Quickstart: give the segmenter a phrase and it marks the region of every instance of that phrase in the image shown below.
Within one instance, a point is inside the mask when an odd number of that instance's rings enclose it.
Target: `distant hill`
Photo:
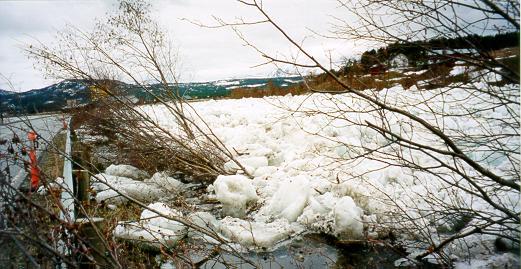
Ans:
[[[20,93],[7,91],[0,89],[0,112],[9,114],[13,113],[31,113],[57,111],[67,107],[67,100],[75,100],[77,105],[82,105],[91,103],[90,93],[88,89],[88,84],[81,80],[64,80],[64,81],[39,89],[35,89],[25,92]],[[186,99],[216,98],[229,96],[231,90],[239,88],[246,88],[257,89],[265,87],[268,83],[283,88],[302,81],[301,77],[278,77],[274,78],[253,78],[221,80],[208,82],[180,83],[176,85],[172,85],[168,90],[175,95],[179,95]],[[118,82],[123,93],[132,100],[146,102],[153,100],[153,96],[145,90],[135,85]],[[156,94],[166,92],[161,85],[148,85],[147,90]]]

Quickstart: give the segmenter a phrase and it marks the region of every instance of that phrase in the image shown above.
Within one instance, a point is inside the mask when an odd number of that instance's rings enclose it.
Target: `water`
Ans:
[[[225,253],[221,253],[204,263],[200,265],[200,268],[216,269],[225,268],[269,268],[273,269],[278,268],[377,268],[381,269],[394,268],[394,261],[405,256],[405,253],[401,250],[395,250],[389,247],[383,245],[373,244],[358,244],[344,245],[339,243],[333,237],[320,234],[309,234],[299,238],[297,238],[287,245],[279,248],[273,252],[259,253],[247,253],[242,256],[250,262],[248,262],[234,255]],[[170,262],[166,262],[160,265],[162,269],[170,269],[176,267]],[[192,260],[196,262],[204,259],[200,256],[191,256]]]

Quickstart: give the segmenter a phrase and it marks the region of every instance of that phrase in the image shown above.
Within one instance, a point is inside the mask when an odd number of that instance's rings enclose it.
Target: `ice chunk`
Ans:
[[[166,229],[159,227],[147,224],[143,224],[135,222],[127,223],[122,222],[117,225],[113,232],[115,237],[123,239],[141,242],[152,246],[159,247],[162,245],[172,246],[176,244],[181,239],[186,236],[186,230],[180,230],[178,231]]]
[[[346,181],[333,187],[333,192],[338,196],[348,196],[352,198],[356,203],[358,205],[365,210],[370,213],[377,213],[387,209],[389,207],[382,202],[382,191],[385,191],[385,187],[380,182],[379,178],[371,180],[367,179],[355,179]]]
[[[211,233],[215,233],[215,236],[217,236],[221,225],[219,221],[211,214],[207,212],[194,212],[189,215],[187,219],[190,223]],[[197,230],[192,227],[189,227],[188,234],[187,236],[191,238],[199,238],[211,243],[218,243],[217,240],[204,233]]]
[[[98,203],[105,202],[112,203],[116,205],[121,204],[122,204],[128,201],[127,199],[115,191],[110,189],[101,192],[96,195],[96,200]]]
[[[119,193],[143,201],[151,201],[164,195],[164,191],[159,188],[155,184],[139,181],[124,177],[105,174],[98,174],[90,178],[94,183],[92,184],[92,188],[97,191],[96,200],[99,202],[108,200],[112,203],[119,204],[125,202],[127,199],[121,196]]]
[[[271,199],[269,204],[266,209],[266,213],[277,218],[280,217],[284,218],[293,223],[302,213],[304,208],[307,204],[310,191],[309,180],[304,176],[297,176],[283,181]]]
[[[325,194],[309,198],[308,206],[306,206],[301,216],[297,220],[301,223],[313,228],[319,231],[328,233],[332,233],[332,218],[330,214],[339,198],[332,196],[334,195],[330,192],[325,193]]]
[[[150,177],[148,173],[130,165],[117,165],[111,164],[105,171],[106,174],[114,176],[117,176],[130,178],[136,180],[143,180]]]
[[[120,222],[114,231],[114,235],[119,238],[143,242],[153,246],[168,245],[168,246],[175,245],[180,240],[186,236],[188,228],[180,222],[161,216],[153,211],[156,211],[165,216],[175,218],[182,218],[184,214],[174,209],[172,209],[163,203],[154,203],[149,205],[141,214],[139,222]]]
[[[273,250],[279,243],[291,238],[291,236],[302,231],[302,227],[298,225],[291,225],[286,219],[278,219],[270,223],[256,222],[252,222],[235,218],[227,217],[221,221],[221,226],[220,231],[223,236],[246,247],[251,247],[265,251]]]
[[[237,158],[237,160],[240,164],[249,170],[248,172],[249,172],[253,173],[257,168],[261,167],[268,166],[268,159],[264,156],[241,156]],[[224,167],[225,171],[231,172],[235,172],[240,169],[238,165],[233,161],[231,160],[224,164]]]
[[[337,202],[333,210],[334,214],[334,218],[335,230],[336,235],[343,239],[359,239],[363,237],[363,229],[362,216],[363,212],[354,202],[352,198],[348,196],[344,196]]]
[[[258,201],[258,197],[250,179],[241,175],[236,175],[228,176],[220,175],[213,184],[215,189],[216,197],[223,205],[223,213],[226,215],[236,217],[241,217],[245,215],[248,204]]]
[[[174,209],[172,209],[163,203],[155,203],[148,205],[148,208],[143,211],[141,215],[141,219],[142,223],[143,223],[158,227],[174,231],[175,231],[180,233],[188,228],[181,223],[161,216],[155,212],[151,211],[150,209],[154,210],[160,213],[165,216],[175,218],[182,218],[184,214]]]
[[[154,183],[155,184],[159,187],[166,190],[171,191],[180,191],[185,188],[185,184],[174,178],[167,175],[166,173],[162,172],[156,172],[151,178],[147,179],[144,180],[144,182]]]
[[[468,72],[467,67],[465,66],[454,66],[452,70],[450,71],[450,75],[453,76],[455,76]]]
[[[266,166],[262,167],[259,167],[259,168],[255,170],[254,175],[256,177],[264,176],[273,174],[273,173],[277,171],[277,167],[273,166]]]

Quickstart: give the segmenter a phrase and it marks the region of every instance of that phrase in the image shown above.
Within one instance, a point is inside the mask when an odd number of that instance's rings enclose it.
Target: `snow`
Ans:
[[[240,217],[244,216],[248,205],[258,200],[258,197],[255,189],[251,182],[251,180],[244,176],[240,175],[225,176],[221,175],[215,180],[214,185],[216,197],[223,205],[223,213],[228,216]]]
[[[227,86],[236,85],[240,85],[241,82],[238,80],[234,80],[230,81],[226,80],[218,80],[220,81],[216,81],[212,83],[216,86]]]
[[[109,175],[114,176],[130,178],[136,180],[142,180],[146,178],[150,177],[148,173],[130,165],[110,165],[110,166],[106,168],[105,173]]]

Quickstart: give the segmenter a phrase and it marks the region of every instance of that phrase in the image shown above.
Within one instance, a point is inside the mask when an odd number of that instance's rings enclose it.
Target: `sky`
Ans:
[[[211,81],[232,78],[259,77],[273,76],[277,69],[272,65],[255,66],[265,62],[260,54],[248,46],[229,28],[220,28],[216,29],[199,27],[188,21],[197,21],[210,25],[215,24],[212,16],[231,21],[241,17],[247,20],[259,19],[259,14],[234,0],[152,0],[152,11],[154,16],[173,40],[179,52],[180,66],[180,80],[184,82],[195,81]],[[28,58],[20,48],[37,41],[50,45],[55,40],[54,33],[69,24],[86,31],[90,30],[94,26],[96,18],[101,19],[109,12],[116,10],[116,1],[88,0],[81,1],[63,0],[36,0],[28,1],[20,0],[12,1],[0,0],[0,78],[0,89],[23,91],[47,86],[58,81],[44,77],[42,72],[34,68],[34,60]],[[345,57],[356,56],[367,48],[352,42],[324,37],[329,33],[334,16],[341,16],[345,12],[338,8],[336,0],[316,0],[312,1],[298,0],[265,0],[264,7],[277,23],[284,26],[285,30],[326,66],[337,67]],[[250,42],[275,55],[297,56],[295,49],[273,28],[266,25],[258,25],[240,28],[244,35]],[[7,84],[6,78],[10,81],[12,87]]]

